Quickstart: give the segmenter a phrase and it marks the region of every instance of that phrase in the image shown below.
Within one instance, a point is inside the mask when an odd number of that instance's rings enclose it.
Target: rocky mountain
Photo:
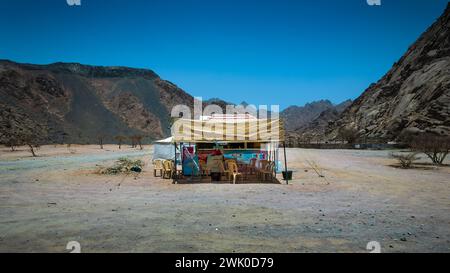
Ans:
[[[383,78],[371,86],[343,112],[335,122],[331,122],[326,131],[327,138],[333,138],[338,134],[339,128],[346,127],[358,131],[360,136],[383,138],[389,140],[397,139],[403,131],[416,132],[429,132],[444,135],[450,135],[450,3],[443,14],[407,51]]]
[[[228,102],[223,100],[219,98],[211,98],[207,100],[202,101],[204,106],[211,105],[216,105],[221,107],[223,112],[225,113],[227,108],[227,105],[231,105],[236,106],[236,104],[234,103]]]
[[[290,106],[280,113],[281,118],[284,120],[286,129],[289,132],[293,132],[301,130],[304,128],[308,127],[310,123],[319,118],[324,111],[338,112],[342,112],[350,103],[347,101],[337,105],[334,104],[328,100],[319,100],[321,101],[312,102],[307,104],[303,106]]]
[[[151,139],[161,138],[169,134],[170,112],[173,106],[183,104],[192,107],[194,98],[170,82],[162,79],[151,70],[122,67],[109,67],[91,66],[74,63],[57,63],[46,65],[21,64],[3,60],[0,64],[0,143],[4,143],[14,135],[27,135],[39,140],[43,143],[94,143],[99,135],[107,136],[105,141],[112,141],[113,136],[139,134]],[[281,114],[288,132],[297,136],[310,136],[323,140],[337,138],[340,128],[346,128],[358,131],[360,136],[383,138],[387,140],[396,139],[403,131],[418,132],[431,132],[443,135],[450,135],[450,3],[443,15],[415,42],[383,78],[370,86],[356,101],[333,105],[330,101],[324,100],[307,104],[303,107],[293,106],[286,109]],[[203,104],[218,104],[222,107],[228,103],[219,99],[211,99]]]
[[[145,136],[149,139],[157,139],[169,134],[170,112],[174,105],[180,104],[193,105],[193,97],[171,83],[162,79],[151,70],[126,68],[127,67],[104,67],[83,65],[75,63],[58,63],[47,65],[20,64],[9,61],[0,61],[0,95],[2,99],[0,103],[0,141],[4,142],[13,134],[31,135],[44,143],[61,142],[84,143],[93,143],[99,135],[103,135],[110,140],[115,136],[137,134]]]
[[[350,99],[339,104],[327,109],[320,113],[318,117],[311,121],[289,132],[288,135],[293,137],[298,138],[305,140],[310,139],[322,139],[327,130],[330,125],[334,123],[347,108],[353,103]]]

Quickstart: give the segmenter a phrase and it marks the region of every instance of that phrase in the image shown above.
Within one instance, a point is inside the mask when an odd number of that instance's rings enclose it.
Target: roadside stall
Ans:
[[[280,119],[258,119],[248,114],[237,114],[233,115],[212,115],[198,120],[184,119],[177,119],[172,129],[172,139],[173,145],[172,152],[181,151],[181,158],[175,161],[175,165],[181,169],[182,176],[174,176],[174,182],[182,182],[186,179],[190,181],[197,179],[202,181],[210,179],[211,175],[208,162],[212,155],[218,155],[218,151],[223,157],[222,180],[237,182],[235,180],[259,182],[264,181],[268,182],[276,180],[276,174],[282,169],[279,157],[279,150],[280,144],[284,144],[284,129]],[[287,169],[286,157],[284,159],[284,169]]]

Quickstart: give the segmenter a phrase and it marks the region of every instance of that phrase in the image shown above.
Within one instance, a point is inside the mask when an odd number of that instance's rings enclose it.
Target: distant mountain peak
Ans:
[[[324,99],[307,103],[303,106],[291,106],[287,108],[281,112],[281,116],[284,120],[287,131],[292,131],[305,126],[320,116],[324,111],[332,109],[338,111],[342,111],[343,106],[348,106],[348,103],[344,102],[335,106],[330,100]]]

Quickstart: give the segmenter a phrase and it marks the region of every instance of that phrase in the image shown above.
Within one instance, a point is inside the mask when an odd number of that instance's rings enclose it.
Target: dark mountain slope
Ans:
[[[125,68],[127,67],[106,67],[90,66],[72,63],[58,63],[47,65],[40,65],[20,64],[8,61],[0,61],[0,94],[3,98],[0,102],[0,139],[3,143],[11,134],[20,134],[31,135],[45,143],[52,142],[67,142],[90,143],[95,142],[97,135],[106,135],[111,141],[114,136],[121,134],[127,135],[138,134],[143,135],[151,139],[160,138],[169,134],[170,111],[175,104],[184,104],[192,106],[194,98],[171,83],[160,79],[152,70]]]

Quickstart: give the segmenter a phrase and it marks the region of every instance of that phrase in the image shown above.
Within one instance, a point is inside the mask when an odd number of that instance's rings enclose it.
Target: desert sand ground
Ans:
[[[170,180],[154,178],[151,166],[151,146],[146,146],[143,150],[107,145],[103,151],[97,146],[44,146],[38,152],[39,157],[33,159],[23,146],[17,152],[10,152],[7,147],[0,148],[0,252],[68,252],[65,245],[70,241],[79,241],[83,252],[368,252],[365,247],[369,241],[379,241],[382,252],[450,252],[450,167],[432,167],[425,158],[417,168],[405,170],[390,166],[396,162],[389,158],[389,151],[317,150],[288,149],[289,168],[294,170],[294,180],[288,184],[172,184]],[[95,174],[100,165],[107,166],[122,156],[144,159],[147,164],[142,174],[112,176]],[[325,177],[320,178],[307,162],[316,162]]]

